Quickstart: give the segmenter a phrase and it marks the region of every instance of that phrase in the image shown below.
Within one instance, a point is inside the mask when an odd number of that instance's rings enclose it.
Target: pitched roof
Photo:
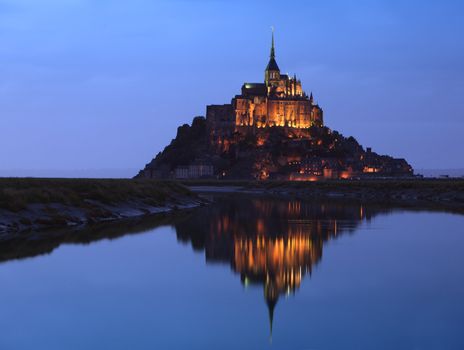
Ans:
[[[268,64],[266,68],[266,71],[271,70],[275,70],[280,71],[279,67],[278,66],[274,57],[271,57]]]

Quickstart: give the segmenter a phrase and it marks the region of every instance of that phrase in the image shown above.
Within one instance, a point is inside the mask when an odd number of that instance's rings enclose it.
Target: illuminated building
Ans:
[[[206,117],[198,116],[193,119],[191,126],[185,124],[179,127],[176,138],[141,170],[136,177],[153,178],[175,178],[179,179],[207,177],[221,179],[316,181],[330,179],[351,179],[376,177],[407,177],[413,175],[413,168],[403,159],[375,153],[368,147],[366,151],[353,137],[346,137],[324,125],[323,110],[315,103],[312,93],[308,96],[303,90],[301,82],[295,75],[282,74],[276,60],[273,32],[269,61],[264,72],[264,79],[262,83],[244,83],[240,94],[235,96],[229,104],[206,106]],[[192,165],[203,159],[204,166],[200,167]]]
[[[253,131],[257,128],[276,127],[283,127],[301,129],[323,125],[323,111],[314,101],[312,93],[309,97],[302,89],[301,81],[294,74],[293,78],[287,74],[282,74],[275,58],[274,33],[272,33],[272,42],[269,61],[265,70],[264,83],[244,83],[241,90],[241,94],[234,97],[231,104],[207,106],[207,114],[206,119],[209,125],[214,143],[221,142],[222,138],[230,136],[233,131],[248,132]]]

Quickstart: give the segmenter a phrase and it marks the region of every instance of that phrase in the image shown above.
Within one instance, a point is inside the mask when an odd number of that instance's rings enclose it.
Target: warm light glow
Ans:
[[[266,139],[262,137],[258,137],[257,140],[257,146],[263,146],[265,143]]]
[[[304,172],[302,175],[301,170],[300,172],[296,174],[292,174],[289,176],[289,180],[292,181],[305,181],[314,182],[319,180],[320,179],[316,176],[312,175],[304,175]]]
[[[364,167],[363,172],[366,173],[375,173],[380,172],[380,169],[373,167],[366,167],[368,166]]]
[[[234,264],[236,271],[243,274],[262,275],[266,275],[265,285],[270,285],[278,294],[283,294],[289,291],[294,291],[300,286],[303,275],[303,271],[310,271],[312,267],[321,257],[321,250],[319,245],[314,245],[310,236],[302,232],[298,233],[288,232],[286,236],[275,238],[260,234],[256,238],[244,237],[238,237],[234,242]]]
[[[344,171],[340,173],[340,178],[343,179],[348,179],[352,177],[352,173],[348,171]]]

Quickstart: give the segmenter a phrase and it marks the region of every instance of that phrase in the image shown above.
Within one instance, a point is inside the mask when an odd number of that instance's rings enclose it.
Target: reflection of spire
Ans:
[[[275,305],[276,305],[277,301],[278,300],[271,300],[273,301],[267,300],[268,311],[269,315],[270,329],[270,342],[272,343],[273,322]]]
[[[268,309],[270,328],[270,341],[272,342],[273,321],[274,315],[274,310],[278,300],[278,296],[279,294],[272,282],[272,281],[269,280],[269,274],[266,278],[266,283],[264,287],[264,294],[266,302]]]

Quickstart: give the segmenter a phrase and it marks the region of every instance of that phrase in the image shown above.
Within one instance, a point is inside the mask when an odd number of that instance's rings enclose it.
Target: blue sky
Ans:
[[[64,174],[113,176],[128,175],[142,167],[174,137],[178,126],[205,112],[206,105],[227,103],[239,92],[242,82],[262,82],[269,53],[271,24],[275,26],[277,62],[283,72],[296,73],[308,94],[311,90],[324,110],[326,124],[378,152],[406,158],[415,168],[464,168],[463,140],[464,120],[464,40],[463,1],[432,1],[361,0],[353,1],[252,1],[44,0],[0,0],[0,175],[60,175]]]

